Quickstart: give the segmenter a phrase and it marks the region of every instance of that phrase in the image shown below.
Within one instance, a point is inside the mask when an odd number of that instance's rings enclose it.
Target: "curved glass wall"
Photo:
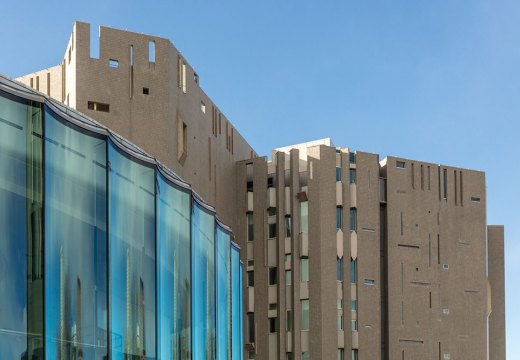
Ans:
[[[189,192],[181,190],[165,179],[162,175],[158,174],[157,179],[156,215],[157,219],[157,298],[158,322],[157,326],[158,360],[182,360],[191,358],[191,303],[190,232],[191,196]]]
[[[154,168],[138,161],[123,153],[113,142],[109,140],[108,159],[110,167],[109,176],[109,236],[110,306],[109,310],[111,338],[111,360],[139,359],[155,359],[156,343],[155,331],[156,327],[155,250],[155,173]]]
[[[242,335],[242,331],[240,325],[242,320],[241,303],[241,286],[240,284],[241,280],[240,257],[239,249],[232,245],[231,252],[231,275],[232,297],[232,360],[242,360],[241,353],[242,341],[241,343]]]
[[[46,359],[104,359],[107,355],[107,332],[106,205],[106,140],[104,136],[89,135],[85,131],[62,120],[53,112],[45,108],[45,223],[45,313]]]
[[[209,213],[197,202],[193,200],[192,213],[192,290],[192,339],[193,345],[192,352],[194,360],[211,360],[215,359],[215,220],[213,215]]]
[[[0,91],[0,359],[43,359],[42,328],[42,289],[41,228],[42,200],[41,143],[42,135],[40,106],[32,106],[30,102]]]
[[[242,272],[238,248],[232,246],[230,233],[216,221],[214,214],[196,197],[188,186],[182,187],[167,178],[168,171],[143,154],[143,160],[132,157],[123,140],[117,140],[100,126],[95,134],[90,130],[93,125],[70,109],[66,115],[54,102],[34,93],[26,97],[38,96],[40,102],[21,98],[10,94],[15,83],[0,77],[0,359],[49,360],[111,359],[115,360],[186,359],[243,359],[242,326]]]
[[[230,342],[231,338],[231,298],[231,237],[229,233],[220,226],[217,225],[216,230],[217,264],[217,296],[216,300],[217,308],[217,360],[231,359],[231,346]]]

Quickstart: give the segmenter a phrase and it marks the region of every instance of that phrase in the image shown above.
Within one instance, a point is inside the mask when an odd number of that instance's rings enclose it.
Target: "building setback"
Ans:
[[[89,116],[138,145],[178,174],[215,209],[219,217],[232,228],[245,268],[243,280],[244,359],[369,359],[408,360],[505,359],[504,246],[503,226],[486,226],[486,186],[484,172],[394,157],[381,158],[377,155],[335,146],[327,139],[275,149],[271,160],[258,156],[199,86],[199,77],[169,41],[158,37],[100,27],[100,55],[91,54],[90,25],[76,21],[61,65],[16,79]]]

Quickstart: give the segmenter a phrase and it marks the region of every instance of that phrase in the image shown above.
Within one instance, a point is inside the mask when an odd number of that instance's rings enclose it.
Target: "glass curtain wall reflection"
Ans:
[[[43,288],[42,269],[42,172],[42,125],[41,106],[0,91],[0,359],[43,359],[43,339],[42,294]]]
[[[182,360],[191,358],[191,304],[190,232],[191,194],[178,188],[159,174],[157,180],[156,214],[157,218],[157,287],[158,322],[157,326],[158,360]]]
[[[231,263],[232,309],[232,360],[242,360],[240,349],[241,349],[242,329],[241,331],[240,325],[242,317],[240,296],[241,292],[240,281],[241,277],[240,262],[240,256],[239,249],[232,245],[231,252]]]
[[[111,339],[111,359],[115,360],[140,359],[155,359],[156,340],[155,331],[156,326],[155,251],[155,179],[154,168],[122,152],[113,142],[109,140],[108,157],[110,166],[109,177],[109,220],[110,304],[109,308]]]
[[[95,136],[62,120],[54,113],[46,108],[45,113],[45,231],[45,311],[46,359],[104,359],[107,355],[107,330],[106,207],[106,141],[104,136]]]
[[[226,360],[231,358],[231,321],[231,267],[231,238],[230,233],[222,228],[218,224],[216,228],[217,264],[217,360]]]
[[[205,210],[197,201],[193,201],[192,212],[192,305],[192,341],[193,345],[192,352],[194,360],[211,360],[215,359],[215,221],[214,216]]]
[[[239,308],[240,312],[239,327],[239,337],[238,337],[240,344],[239,343],[240,355],[240,359],[244,359],[244,352],[243,335],[242,337],[243,331],[243,313],[244,315],[243,306],[243,265],[240,261],[239,270],[239,286],[238,290],[239,294]]]

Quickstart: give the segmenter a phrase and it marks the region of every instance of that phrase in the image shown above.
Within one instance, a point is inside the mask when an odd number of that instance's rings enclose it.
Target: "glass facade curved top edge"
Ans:
[[[141,149],[118,134],[106,127],[76,110],[69,108],[61,109],[62,104],[58,103],[49,97],[9,78],[4,75],[0,74],[0,90],[8,94],[19,97],[22,99],[41,102],[50,108],[59,116],[66,120],[74,123],[78,126],[99,133],[106,135],[115,145],[128,155],[153,165],[164,175],[179,185],[190,190],[195,201],[210,212],[216,214],[215,208],[205,202],[202,198],[189,184],[185,182],[170,169],[166,168],[164,165]],[[220,224],[232,232],[230,228],[219,220]],[[168,172],[172,172],[175,176],[168,175]]]

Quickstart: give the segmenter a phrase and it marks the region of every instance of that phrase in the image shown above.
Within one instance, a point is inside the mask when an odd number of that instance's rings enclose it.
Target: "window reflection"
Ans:
[[[46,262],[45,275],[46,355],[47,359],[78,359],[79,355],[89,359],[104,359],[107,354],[107,317],[106,262],[106,145],[104,137],[89,135],[65,122],[50,110],[46,109],[45,116],[45,160],[45,250]]]
[[[109,227],[110,295],[111,358],[115,360],[122,359],[155,359],[155,309],[155,229],[154,214],[155,210],[154,187],[154,169],[123,154],[111,140],[109,143],[108,156],[110,166],[109,179],[109,215],[110,223]]]

